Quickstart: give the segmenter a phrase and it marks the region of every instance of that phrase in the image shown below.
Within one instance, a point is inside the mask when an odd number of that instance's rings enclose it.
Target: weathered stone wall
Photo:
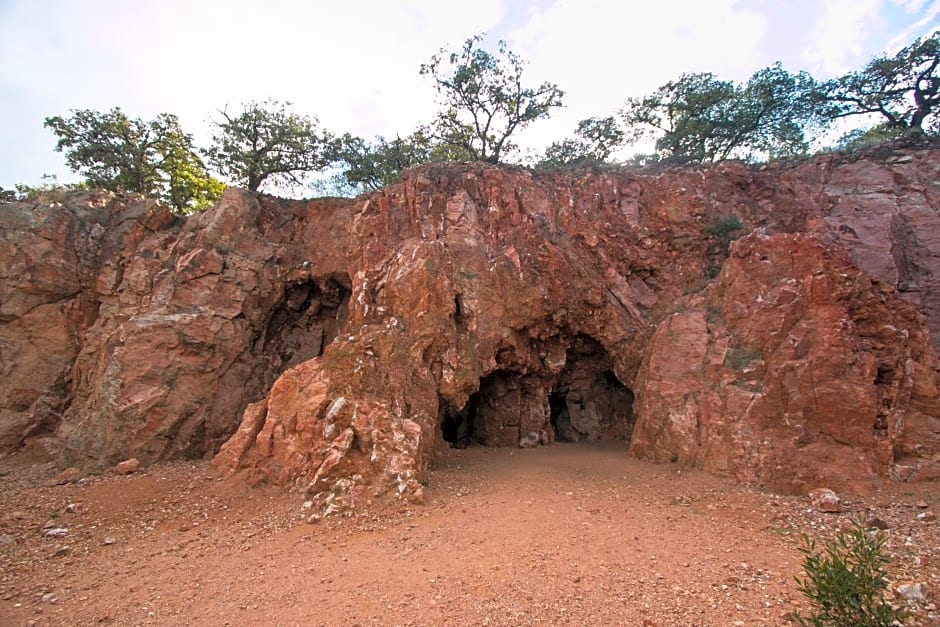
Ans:
[[[183,221],[149,201],[73,195],[60,207],[1,204],[3,273],[0,285],[0,354],[5,381],[0,400],[0,445],[9,450],[28,444],[87,466],[102,466],[133,454],[145,461],[215,453],[219,468],[306,489],[310,507],[322,512],[395,496],[420,500],[428,465],[444,443],[536,446],[562,440],[623,439],[637,456],[688,463],[779,489],[801,489],[838,470],[846,480],[888,475],[904,480],[936,476],[940,457],[937,361],[928,330],[940,328],[938,296],[940,150],[896,148],[862,161],[832,155],[796,164],[747,167],[738,163],[651,173],[620,171],[540,174],[480,164],[428,165],[410,172],[402,183],[357,200],[282,201],[230,190],[215,209]],[[744,238],[730,245],[721,228],[739,219]]]

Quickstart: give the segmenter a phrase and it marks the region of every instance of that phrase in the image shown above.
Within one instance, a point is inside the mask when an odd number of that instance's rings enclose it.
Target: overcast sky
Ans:
[[[490,40],[505,39],[511,49],[530,62],[526,76],[533,83],[550,80],[566,91],[566,108],[527,129],[520,142],[534,150],[570,134],[580,118],[613,114],[628,96],[642,96],[684,72],[710,71],[724,79],[745,80],[756,70],[780,60],[791,71],[805,70],[822,79],[861,67],[874,55],[893,51],[940,27],[940,0],[538,0],[530,2],[503,0],[324,1],[306,0],[0,0],[0,186],[10,188],[16,183],[38,184],[43,173],[57,174],[62,181],[74,181],[42,119],[83,108],[106,110],[119,105],[131,116],[149,119],[162,112],[175,113],[199,144],[206,145],[207,119],[216,109],[268,98],[292,102],[296,111],[317,117],[329,131],[363,136],[407,134],[436,110],[433,86],[417,69],[442,47],[452,49],[477,32],[486,31]]]

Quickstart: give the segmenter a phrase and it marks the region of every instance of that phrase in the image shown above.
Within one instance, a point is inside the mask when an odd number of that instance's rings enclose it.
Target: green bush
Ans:
[[[887,627],[897,620],[902,622],[906,614],[904,609],[894,610],[883,598],[888,586],[884,567],[889,561],[883,552],[885,538],[879,533],[870,536],[861,524],[856,522],[851,530],[838,533],[834,539],[826,543],[821,551],[817,551],[815,540],[804,534],[804,546],[798,550],[804,555],[803,566],[805,577],[796,577],[799,591],[809,599],[813,612],[807,617],[797,616],[801,624],[819,626]]]
[[[707,230],[709,234],[722,240],[729,240],[733,239],[733,234],[744,227],[739,217],[734,215],[719,216],[714,220]]]

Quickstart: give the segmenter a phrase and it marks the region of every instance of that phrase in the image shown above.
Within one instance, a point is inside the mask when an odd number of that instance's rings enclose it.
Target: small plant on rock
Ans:
[[[796,577],[799,591],[809,599],[813,612],[807,617],[797,615],[797,620],[804,625],[836,627],[848,626],[865,627],[885,627],[904,620],[906,613],[904,609],[894,609],[885,601],[884,594],[889,587],[884,567],[890,561],[883,553],[885,538],[879,533],[869,535],[863,525],[856,521],[852,529],[839,533],[818,551],[814,539],[804,535],[804,545],[799,550],[804,555],[803,566],[805,577]]]

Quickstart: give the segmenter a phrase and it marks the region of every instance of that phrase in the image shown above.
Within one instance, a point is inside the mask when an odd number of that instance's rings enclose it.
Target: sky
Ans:
[[[129,116],[150,119],[163,112],[174,113],[200,146],[208,146],[210,119],[221,109],[238,110],[240,103],[270,99],[293,103],[293,111],[316,117],[324,129],[364,137],[405,135],[432,118],[436,105],[432,80],[419,75],[419,66],[441,49],[453,50],[475,33],[485,32],[490,45],[501,39],[528,63],[524,77],[533,84],[551,80],[566,92],[564,108],[524,130],[518,140],[531,153],[571,134],[579,119],[615,114],[627,97],[641,97],[685,72],[711,72],[726,80],[744,81],[755,71],[779,61],[790,71],[806,70],[821,80],[863,67],[873,56],[893,52],[940,27],[940,0],[535,0],[531,1],[363,0],[0,0],[0,186],[10,189],[16,183],[39,185],[42,174],[55,174],[62,183],[81,180],[66,167],[63,154],[55,152],[55,136],[42,126],[44,118],[78,109],[108,110],[119,105]]]

